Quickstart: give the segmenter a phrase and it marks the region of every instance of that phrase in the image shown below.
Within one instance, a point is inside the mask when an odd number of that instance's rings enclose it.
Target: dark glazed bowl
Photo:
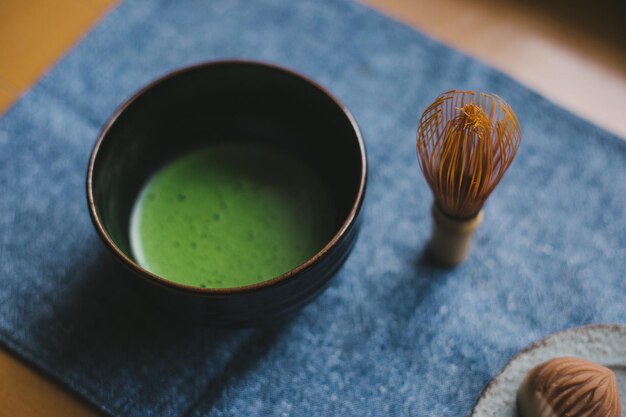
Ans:
[[[345,260],[355,241],[358,215],[362,204],[366,184],[367,168],[364,144],[356,123],[347,109],[325,89],[302,75],[273,65],[244,61],[221,61],[198,65],[176,71],[148,85],[125,102],[107,122],[93,149],[87,173],[87,194],[89,209],[95,228],[106,245],[124,265],[140,278],[142,290],[164,308],[177,312],[191,319],[205,323],[243,326],[263,323],[294,313],[321,293]],[[243,140],[262,141],[296,155],[316,169],[330,191],[337,211],[336,233],[322,249],[302,265],[270,280],[243,287],[217,289],[192,287],[166,280],[140,267],[132,258],[129,239],[129,225],[133,204],[143,185],[153,172],[169,160],[191,149],[233,137]]]

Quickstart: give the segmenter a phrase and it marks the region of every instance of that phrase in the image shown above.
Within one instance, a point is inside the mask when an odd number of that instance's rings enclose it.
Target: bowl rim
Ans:
[[[198,296],[224,295],[253,292],[261,290],[284,283],[295,278],[301,272],[321,262],[328,254],[332,248],[336,246],[354,225],[362,206],[366,187],[368,170],[365,144],[360,130],[354,117],[345,105],[328,90],[316,81],[294,70],[272,63],[262,61],[243,59],[226,59],[201,62],[176,69],[161,76],[148,83],[122,102],[104,124],[90,155],[87,172],[86,190],[88,206],[92,222],[98,234],[108,248],[125,266],[147,281],[175,291]],[[199,70],[228,65],[254,66],[285,73],[301,80],[320,91],[329,98],[334,105],[345,115],[352,128],[357,140],[361,162],[361,169],[357,193],[349,213],[342,224],[326,245],[305,262],[295,268],[273,278],[253,284],[243,286],[222,288],[204,288],[183,284],[168,280],[155,274],[140,266],[127,255],[115,244],[106,231],[96,208],[93,190],[93,178],[94,168],[101,145],[110,130],[122,113],[142,96],[160,84],[183,74]]]

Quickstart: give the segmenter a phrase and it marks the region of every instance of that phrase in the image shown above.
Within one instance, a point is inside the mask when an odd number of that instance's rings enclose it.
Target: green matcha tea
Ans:
[[[228,288],[258,283],[289,271],[308,260],[326,244],[335,232],[336,220],[330,194],[315,171],[300,160],[273,148],[248,143],[215,145],[184,155],[161,168],[146,184],[135,202],[131,220],[130,242],[134,257],[138,264],[157,275],[172,281],[193,286],[211,288]]]

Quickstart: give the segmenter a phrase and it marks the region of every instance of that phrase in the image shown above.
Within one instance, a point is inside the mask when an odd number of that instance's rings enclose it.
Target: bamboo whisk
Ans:
[[[420,166],[434,196],[433,212],[434,228],[430,246],[431,252],[441,262],[450,265],[455,265],[463,261],[468,253],[473,233],[482,220],[482,207],[514,159],[522,138],[519,123],[511,107],[498,96],[474,91],[459,91],[453,90],[442,94],[426,109],[419,121],[416,146]]]

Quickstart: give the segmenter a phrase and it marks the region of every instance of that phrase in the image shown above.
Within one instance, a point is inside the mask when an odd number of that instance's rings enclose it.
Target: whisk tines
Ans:
[[[470,218],[478,214],[486,200],[497,185],[514,158],[521,141],[521,130],[516,116],[510,106],[496,95],[473,91],[463,91],[453,90],[442,94],[425,111],[419,121],[417,140],[417,151],[420,165],[426,180],[432,190],[437,205],[441,211],[453,218],[462,219]]]

